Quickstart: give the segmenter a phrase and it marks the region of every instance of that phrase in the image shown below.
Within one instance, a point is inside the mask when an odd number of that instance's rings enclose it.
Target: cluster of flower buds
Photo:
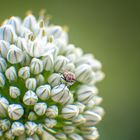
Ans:
[[[28,14],[23,20],[18,17],[12,17],[4,21],[0,28],[0,139],[5,140],[41,140],[45,139],[56,140],[94,140],[98,139],[99,135],[96,125],[101,121],[104,114],[104,110],[100,105],[102,98],[98,95],[98,91],[95,85],[105,77],[101,70],[102,66],[100,62],[91,54],[84,54],[82,50],[74,45],[69,43],[68,38],[68,34],[65,28],[55,25],[50,24],[48,19],[42,13],[37,20],[32,14]]]

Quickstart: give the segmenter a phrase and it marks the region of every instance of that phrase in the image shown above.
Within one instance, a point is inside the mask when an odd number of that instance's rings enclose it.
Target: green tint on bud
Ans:
[[[26,88],[29,90],[35,90],[37,85],[36,79],[34,78],[28,78],[25,83]]]
[[[45,126],[47,126],[49,128],[53,128],[57,123],[58,122],[54,119],[52,119],[46,118],[45,121]]]
[[[24,112],[24,110],[22,106],[18,104],[12,104],[8,106],[8,113],[9,117],[13,120],[18,120],[23,116]]]
[[[55,60],[54,69],[56,72],[63,72],[63,69],[65,66],[69,61],[66,57],[62,56],[57,56]]]
[[[54,105],[49,107],[48,107],[46,111],[46,116],[49,118],[54,118],[58,116],[58,107]]]
[[[50,92],[51,88],[50,85],[41,85],[43,86],[39,86],[36,91],[37,96],[42,100],[44,101],[48,99],[50,96]]]
[[[62,112],[61,112],[64,119],[72,120],[73,119],[78,116],[79,112],[79,110],[77,106],[73,105],[66,105],[66,107],[65,105],[63,109],[62,107]]]
[[[3,58],[7,58],[7,54],[10,47],[10,44],[7,42],[3,40],[0,40],[0,54],[1,54]]]
[[[24,38],[18,37],[16,43],[16,45],[19,49],[24,50],[25,45],[27,45],[26,40]]]
[[[48,79],[48,83],[53,87],[58,86],[61,82],[61,75],[57,73],[53,73],[53,75],[52,73]]]
[[[14,140],[15,138],[15,137],[12,132],[11,130],[7,131],[5,133],[5,138],[9,140]]]
[[[28,119],[31,121],[33,121],[37,119],[37,114],[36,116],[35,112],[31,111],[28,116]]]
[[[53,71],[54,63],[53,55],[49,54],[51,55],[44,56],[43,59],[44,69],[47,71]]]
[[[78,101],[83,103],[86,104],[91,100],[93,99],[93,98],[97,93],[98,92],[96,87],[92,86],[89,86],[83,85],[79,87],[76,93],[77,95],[77,97]]]
[[[31,136],[36,133],[37,129],[37,124],[31,121],[29,121],[25,123],[25,131],[27,135]]]
[[[5,72],[5,71],[7,68],[7,63],[5,59],[0,57],[0,72]]]
[[[67,125],[63,127],[63,129],[66,134],[70,134],[74,132],[75,131],[75,127],[73,126],[69,126]]]
[[[31,59],[31,58],[24,50],[23,52],[23,59],[21,63],[22,66],[27,66],[28,65],[29,66]]]
[[[10,129],[11,124],[9,120],[5,119],[1,120],[0,121],[0,128],[2,131],[3,132],[8,131],[6,130]]]
[[[40,74],[36,76],[37,85],[41,85],[44,84],[45,80],[45,77],[41,74]]]
[[[18,74],[19,77],[25,80],[26,79],[30,77],[30,69],[27,65],[26,67],[23,67],[19,69]]]
[[[37,103],[38,99],[37,95],[32,91],[30,90],[28,90],[25,94],[23,98],[23,100],[24,104],[29,105],[35,105]]]
[[[38,103],[37,102],[34,106],[34,110],[38,116],[41,116],[45,114],[47,108],[47,104],[42,102]]]
[[[43,66],[43,62],[39,59],[35,58],[33,58],[30,65],[31,73],[36,74],[38,74],[42,72],[44,68]]]
[[[7,54],[7,58],[8,62],[12,64],[16,64],[22,61],[23,59],[23,55],[22,50],[15,46],[16,45],[11,45],[9,50]]]
[[[12,86],[10,86],[9,90],[9,94],[11,97],[12,98],[16,99],[19,95],[20,97],[21,92],[20,94],[20,89],[16,87]]]
[[[13,28],[11,25],[5,25],[1,27],[0,30],[0,40],[4,40],[10,43],[14,43],[17,37]]]
[[[2,116],[2,118],[7,116],[7,110],[9,105],[9,101],[5,98],[4,97],[0,97],[0,119]]]
[[[55,135],[57,139],[62,140],[67,140],[67,137],[65,133],[58,133]]]
[[[73,97],[72,95],[71,97],[71,94],[68,88],[68,87],[63,84],[60,85],[55,87],[54,87],[51,92],[51,97],[54,102],[60,103],[64,105],[65,104],[69,103]]]
[[[79,114],[81,115],[78,115],[77,117],[72,120],[74,124],[74,125],[78,126],[83,124],[87,121],[86,120],[83,116],[84,115]]]
[[[8,68],[5,72],[6,77],[9,81],[10,82],[16,81],[17,79],[17,75],[16,70],[14,66],[12,66]]]
[[[24,125],[22,123],[18,122],[14,122],[11,127],[11,129],[12,133],[16,136],[20,136],[20,135],[24,134],[25,130]]]
[[[6,80],[5,82],[5,77],[4,76],[0,71],[0,87],[4,87]]]

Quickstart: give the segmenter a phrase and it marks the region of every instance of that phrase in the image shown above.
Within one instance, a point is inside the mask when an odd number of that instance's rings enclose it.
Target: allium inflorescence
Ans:
[[[44,15],[40,15],[37,20],[31,13],[22,20],[18,17],[12,17],[9,19],[5,20],[0,29],[0,136],[2,140],[12,140],[17,139],[22,140],[26,139],[27,140],[55,139],[60,140],[96,140],[99,136],[97,129],[95,125],[101,121],[104,111],[99,105],[103,99],[98,95],[98,91],[95,84],[103,79],[104,75],[101,70],[101,63],[91,54],[85,54],[82,49],[79,48],[72,44],[69,44],[67,31],[63,28],[59,26],[50,24],[48,19],[46,19]]]

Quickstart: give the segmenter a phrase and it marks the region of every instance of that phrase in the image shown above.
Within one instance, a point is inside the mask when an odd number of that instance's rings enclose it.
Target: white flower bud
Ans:
[[[45,80],[45,77],[41,74],[40,74],[36,76],[37,85],[41,85],[44,84]]]
[[[36,79],[34,78],[28,78],[25,83],[26,88],[29,90],[35,90],[37,85]]]
[[[6,78],[11,82],[17,80],[17,75],[16,70],[14,66],[12,66],[8,68],[5,72]]]
[[[48,82],[52,87],[60,85],[61,81],[61,75],[57,73],[54,73],[50,75],[48,79]]]
[[[7,42],[3,40],[0,40],[0,54],[1,54],[3,58],[7,58],[7,54],[10,47],[10,44]]]
[[[91,81],[93,73],[92,70],[93,69],[89,66],[91,65],[85,64],[81,64],[83,65],[78,66],[75,70],[76,79],[80,82],[85,83],[89,83]]]
[[[103,72],[99,71],[98,71],[96,72],[95,73],[94,78],[96,82],[102,81],[104,79],[105,75]]]
[[[62,32],[63,32],[62,27],[58,26],[51,26],[50,29],[49,27],[47,31],[48,35],[53,35],[55,39],[56,38],[59,38],[61,36]]]
[[[91,127],[82,127],[81,125],[80,130],[81,130],[83,134],[91,134],[95,131],[97,131],[97,128],[93,126]]]
[[[25,130],[24,125],[22,123],[18,122],[14,122],[11,127],[11,129],[12,133],[16,136],[20,136],[20,135],[24,134]]]
[[[22,106],[18,104],[12,104],[8,106],[8,113],[9,117],[13,120],[18,120],[23,116],[24,112],[24,110]]]
[[[32,111],[31,111],[28,116],[28,118],[31,122],[32,121],[37,119],[37,115]]]
[[[21,92],[20,94],[20,89],[16,87],[12,86],[11,85],[9,89],[9,93],[12,99],[13,97],[14,99],[18,97],[19,95],[20,97]]]
[[[55,135],[57,139],[62,140],[67,140],[67,138],[66,134],[62,133],[58,133]]]
[[[41,85],[43,86],[39,86],[36,91],[37,96],[42,100],[44,101],[48,99],[50,96],[50,92],[51,88],[50,85]]]
[[[63,129],[66,134],[70,134],[74,132],[75,130],[75,126],[69,126],[67,125],[63,127]]]
[[[54,70],[57,72],[63,72],[63,70],[65,66],[69,61],[66,57],[62,56],[57,56],[56,61],[55,59]]]
[[[9,140],[14,140],[15,138],[15,137],[12,132],[11,130],[7,131],[5,133],[5,138]]]
[[[104,116],[105,112],[103,108],[99,106],[96,106],[92,111],[98,114],[102,117]]]
[[[71,134],[70,133],[69,138],[72,140],[85,140],[82,138],[83,137],[75,133]]]
[[[1,27],[0,30],[0,40],[4,40],[10,43],[14,43],[17,37],[13,28],[11,25],[5,25]]]
[[[53,71],[54,63],[53,55],[46,55],[48,56],[44,56],[43,59],[44,69],[47,71]]]
[[[45,121],[45,126],[47,126],[49,128],[53,128],[57,123],[58,122],[54,119],[52,119],[46,118]]]
[[[10,127],[11,125],[10,121],[6,119],[2,119],[4,120],[0,120],[0,128],[2,131],[3,132],[7,131]]]
[[[75,68],[75,67],[74,63],[69,63],[64,66],[64,70],[70,71],[73,72]]]
[[[28,54],[32,57],[36,57],[37,58],[39,57],[48,55],[52,53],[56,50],[55,45],[54,43],[49,43],[48,44],[47,39],[46,35],[43,39],[37,38],[33,41],[28,40],[28,44],[26,45],[24,49],[25,49]]]
[[[0,87],[4,87],[6,80],[5,82],[5,77],[4,76],[0,71]]]
[[[85,111],[83,115],[85,117],[86,121],[87,122],[83,125],[86,126],[92,126],[96,125],[100,120],[101,122],[102,117],[101,119],[101,116],[96,113],[92,111]]]
[[[50,118],[54,118],[58,116],[58,107],[54,105],[52,107],[51,105],[48,109],[47,107],[46,114],[46,116]]]
[[[36,133],[37,129],[37,124],[31,121],[29,121],[25,123],[25,130],[27,135],[31,136]]]
[[[97,88],[93,86],[91,86],[83,85],[79,87],[76,93],[77,95],[77,97],[78,101],[83,103],[86,104],[91,100],[93,99],[93,98],[98,92]]]
[[[75,118],[73,119],[74,125],[78,126],[83,124],[87,121],[86,120],[83,116],[84,115],[79,114],[81,115],[79,115]]]
[[[21,65],[24,66],[30,65],[31,58],[24,50],[23,52],[23,60],[21,61]]]
[[[62,112],[61,112],[64,119],[72,120],[73,119],[77,117],[79,113],[79,110],[77,106],[75,105],[67,105],[62,108]]]
[[[19,49],[24,50],[25,46],[26,44],[27,46],[27,43],[25,39],[20,37],[18,37],[16,43],[16,45]]]
[[[30,77],[30,68],[26,66],[27,67],[23,67],[19,69],[18,74],[19,77],[25,80],[26,79]]]
[[[31,73],[36,74],[38,74],[42,72],[44,68],[43,66],[43,62],[39,59],[35,58],[33,58],[30,65]]]
[[[82,136],[87,140],[97,140],[99,138],[99,134],[97,130],[94,130],[92,134]]]
[[[63,104],[67,104],[68,103],[72,100],[73,96],[71,96],[71,94],[68,88],[66,88],[68,87],[63,84],[60,85],[55,87],[54,87],[51,92],[51,97],[53,101],[59,103]]]
[[[17,34],[20,33],[20,26],[21,22],[20,24],[20,19],[16,17],[11,17],[7,22],[6,24],[11,25],[13,27]]]
[[[47,104],[42,102],[38,103],[37,102],[34,106],[34,110],[38,116],[41,116],[45,114],[47,108]]]
[[[101,98],[103,97],[96,96],[95,97],[94,95],[93,100],[95,104],[96,105],[102,104],[101,103],[103,99]]]
[[[26,140],[35,140],[31,137],[27,137],[29,138],[26,138]]]
[[[76,63],[77,66],[84,64],[87,64],[92,65],[94,58],[92,54],[85,54],[81,57],[78,57],[78,58],[75,63]]]
[[[22,61],[23,59],[23,55],[22,50],[15,46],[16,45],[11,45],[9,50],[7,54],[7,58],[8,62],[12,64],[16,64]]]
[[[30,90],[28,90],[25,94],[23,98],[23,100],[24,104],[29,105],[35,105],[37,103],[38,99],[37,95],[32,91]]]
[[[9,104],[8,100],[6,98],[2,97],[0,97],[0,117],[6,117],[7,115],[7,111]]]
[[[31,30],[31,31],[35,31],[37,27],[36,28],[37,24],[36,18],[32,15],[27,15],[29,16],[26,16],[23,22],[23,26]]]
[[[5,72],[5,71],[7,68],[7,64],[5,60],[5,59],[0,57],[0,70],[1,72]]]
[[[76,102],[75,104],[79,109],[79,113],[83,113],[84,109],[85,109],[85,105],[79,102]]]
[[[36,133],[39,135],[42,135],[44,130],[43,129],[43,125],[42,124],[38,124]]]

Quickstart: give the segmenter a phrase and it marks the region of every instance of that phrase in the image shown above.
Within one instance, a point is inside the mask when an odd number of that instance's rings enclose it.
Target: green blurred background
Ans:
[[[140,140],[140,72],[140,28],[140,2],[135,0],[125,0],[127,1],[121,0],[37,0],[0,0],[0,21],[4,20],[4,19],[13,15],[24,17],[26,10],[32,9],[36,16],[41,8],[46,8],[48,13],[53,16],[52,22],[56,24],[64,25],[68,25],[70,29],[70,42],[75,44],[79,47],[83,48],[86,52],[90,52],[94,54],[98,59],[102,61],[103,65],[103,70],[106,74],[106,77],[104,81],[97,86],[100,88],[100,95],[105,99],[102,105],[106,111],[106,115],[102,123],[98,126],[100,131],[101,136],[100,140]]]

